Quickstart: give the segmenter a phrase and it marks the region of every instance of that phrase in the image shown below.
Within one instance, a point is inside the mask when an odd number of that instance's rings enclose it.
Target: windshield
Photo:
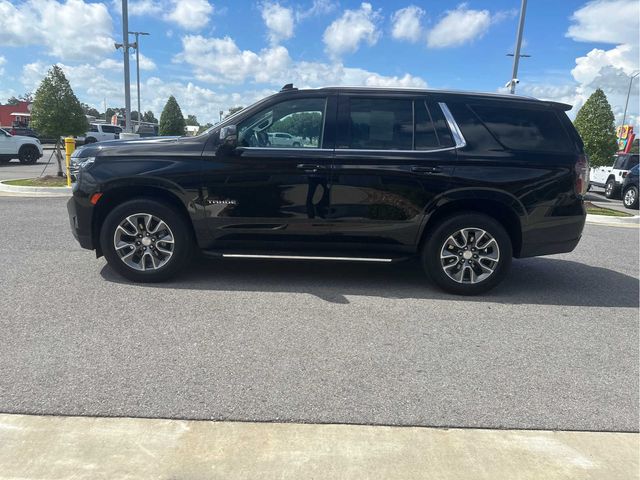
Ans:
[[[11,134],[5,130],[4,129],[0,129],[0,132],[6,136],[11,136]]]

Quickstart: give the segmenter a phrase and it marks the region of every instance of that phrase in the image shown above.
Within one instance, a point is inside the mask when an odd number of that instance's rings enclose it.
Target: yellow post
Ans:
[[[70,160],[71,156],[75,149],[75,144],[76,142],[74,138],[70,137],[66,137],[64,140],[65,142],[66,164],[67,186],[71,186],[70,165]]]

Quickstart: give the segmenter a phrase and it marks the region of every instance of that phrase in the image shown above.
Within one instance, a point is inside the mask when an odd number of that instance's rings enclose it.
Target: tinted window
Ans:
[[[452,137],[441,109],[438,105],[418,100],[414,102],[415,126],[415,150],[424,150],[454,146]]]
[[[97,126],[95,125],[90,125],[89,131],[93,132],[97,132],[98,130]]]
[[[639,156],[637,155],[630,155],[626,157],[626,160],[623,168],[626,170],[629,170],[635,166],[638,165],[639,161]]]
[[[106,133],[115,133],[115,127],[110,125],[103,125],[102,127],[102,131]]]
[[[555,112],[548,110],[494,105],[471,106],[473,110],[492,133],[505,147],[516,150],[553,151],[565,152],[571,149],[572,145],[566,133]]]
[[[242,121],[238,126],[239,136],[239,144],[246,147],[258,147],[267,148],[272,147],[270,137],[274,138],[273,133],[286,133],[285,138],[294,137],[291,145],[280,144],[272,146],[275,148],[299,147],[319,148],[322,144],[323,126],[326,102],[326,98],[302,98],[304,99],[288,100],[271,106]]]
[[[412,101],[400,99],[367,99],[351,98],[350,103],[349,126],[349,138],[348,142],[349,148],[356,149],[395,150],[411,150],[413,146],[413,120]]]

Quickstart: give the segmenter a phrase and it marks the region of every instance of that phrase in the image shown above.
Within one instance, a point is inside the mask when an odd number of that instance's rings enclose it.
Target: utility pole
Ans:
[[[130,87],[129,49],[128,30],[128,0],[122,0],[122,15],[123,35],[123,39],[124,69],[125,105],[125,120],[124,131],[130,133],[131,131],[131,110]]]
[[[518,30],[517,31],[516,43],[514,55],[514,61],[513,66],[512,75],[510,83],[510,93],[515,95],[515,89],[517,81],[518,75],[518,70],[522,40],[524,27],[525,17],[526,12],[527,0],[522,0],[521,7]]]
[[[624,126],[626,119],[628,104],[629,99],[633,81],[639,74],[640,76],[640,71],[638,71],[632,74],[630,77],[628,92],[625,104],[624,112],[623,116],[622,125]]]
[[[149,35],[149,33],[143,32],[139,32],[127,32],[130,34],[134,34],[136,39],[134,44],[136,51],[136,64],[137,86],[137,108],[138,116],[137,121],[138,125],[138,129],[140,128],[141,116],[140,90],[139,57],[140,46],[139,39],[139,35]]]

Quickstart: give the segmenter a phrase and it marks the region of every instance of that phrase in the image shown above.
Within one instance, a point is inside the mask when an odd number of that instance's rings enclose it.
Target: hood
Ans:
[[[40,143],[38,139],[30,136],[18,135],[13,135],[13,138],[15,138],[21,141],[21,142]]]
[[[133,157],[148,156],[160,157],[165,156],[173,156],[182,154],[187,155],[201,154],[208,137],[206,136],[198,136],[194,137],[150,137],[120,140],[113,140],[94,143],[81,147],[77,151],[76,157],[112,157],[129,156]]]

